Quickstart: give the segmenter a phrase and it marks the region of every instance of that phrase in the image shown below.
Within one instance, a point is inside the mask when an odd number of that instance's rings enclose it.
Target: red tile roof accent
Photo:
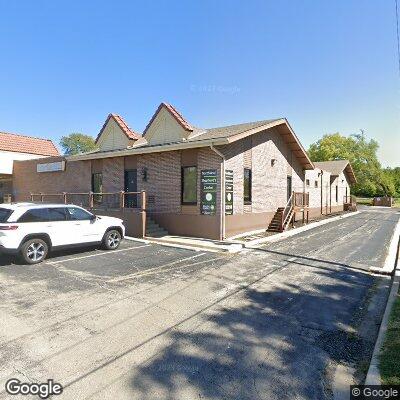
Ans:
[[[28,136],[12,133],[0,132],[0,150],[4,151],[15,152],[39,155],[48,156],[56,156],[60,155],[59,151],[54,144],[50,139],[46,139]]]
[[[141,136],[129,127],[121,116],[113,113],[110,113],[107,118],[100,131],[95,141],[97,143],[107,124],[110,118],[113,118],[115,121],[120,127],[125,134],[129,139],[136,140],[140,138]]]
[[[145,134],[152,123],[161,109],[161,108],[165,107],[171,114],[182,127],[186,130],[192,132],[194,129],[191,124],[187,121],[185,119],[172,105],[164,102],[162,102],[159,106],[147,125],[143,133],[144,136]]]

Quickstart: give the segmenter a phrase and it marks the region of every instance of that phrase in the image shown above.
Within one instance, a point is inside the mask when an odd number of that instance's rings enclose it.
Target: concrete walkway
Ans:
[[[161,399],[180,400],[203,399],[329,399],[332,395],[332,381],[337,364],[352,366],[357,370],[370,357],[386,298],[389,279],[371,276],[367,271],[372,264],[378,266],[384,262],[386,247],[399,215],[385,210],[380,214],[366,212],[302,233],[284,241],[236,254],[218,254],[131,243],[117,253],[97,252],[61,255],[36,268],[0,263],[0,392],[9,376],[26,381],[45,381],[52,378],[66,387],[59,399]],[[355,380],[361,379],[361,372],[356,372]],[[11,398],[3,391],[0,398]]]

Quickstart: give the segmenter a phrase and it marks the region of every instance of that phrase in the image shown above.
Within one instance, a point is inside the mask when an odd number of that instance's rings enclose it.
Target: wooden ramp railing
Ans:
[[[295,217],[296,212],[302,212],[302,220],[303,224],[308,223],[309,213],[309,193],[297,192],[292,192],[285,207],[278,208],[268,227],[268,231],[278,232],[282,232],[286,229],[290,222],[294,225]]]
[[[52,193],[30,193],[30,200],[33,202],[69,204],[73,204],[90,209],[122,209],[126,208],[135,209],[146,209],[146,195],[145,191],[137,192],[130,192],[120,191],[118,192],[101,192],[97,193],[93,192],[74,192]]]

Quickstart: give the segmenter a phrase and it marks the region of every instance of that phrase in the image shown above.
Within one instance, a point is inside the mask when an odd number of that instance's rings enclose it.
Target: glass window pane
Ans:
[[[182,187],[182,203],[197,203],[197,167],[184,167],[182,171],[182,180],[183,178]]]
[[[32,209],[26,212],[19,218],[18,222],[48,222],[49,220],[48,208],[39,208],[37,209]]]
[[[88,212],[79,208],[72,207],[68,207],[69,219],[72,220],[89,220],[92,218],[92,214],[91,214]]]
[[[3,223],[7,221],[10,216],[13,212],[13,211],[8,209],[2,208],[0,208],[0,223]]]
[[[59,208],[50,208],[48,209],[49,215],[49,220],[52,221],[66,221],[67,219],[66,207],[61,207]]]
[[[102,173],[96,173],[92,174],[92,191],[95,193],[102,193],[103,191],[102,178]],[[102,202],[102,195],[96,194],[93,197],[93,199],[94,203],[99,204]]]
[[[252,180],[251,171],[251,170],[246,168],[244,170],[244,201],[248,203],[252,202],[251,201]]]

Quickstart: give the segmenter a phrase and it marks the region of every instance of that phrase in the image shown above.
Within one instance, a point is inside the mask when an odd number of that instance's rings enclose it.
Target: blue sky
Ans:
[[[171,102],[192,124],[206,128],[268,118],[287,117],[305,147],[327,133],[340,132],[347,135],[364,129],[367,137],[376,139],[380,144],[379,156],[383,165],[400,166],[400,83],[396,57],[395,12],[394,0],[360,0],[222,1],[208,0],[184,2],[164,1],[46,1],[0,0],[0,130],[53,138],[57,142],[62,135],[78,131],[96,136],[109,112],[120,113],[134,130],[142,131],[160,102]]]

